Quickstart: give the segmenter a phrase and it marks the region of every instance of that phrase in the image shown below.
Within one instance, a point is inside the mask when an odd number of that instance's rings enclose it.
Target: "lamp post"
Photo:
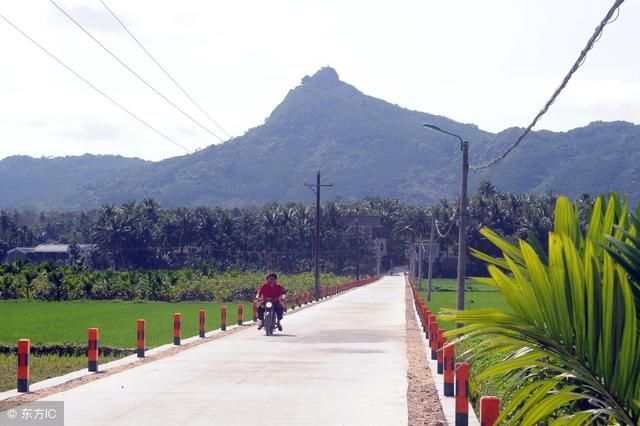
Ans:
[[[405,226],[402,231],[410,231],[409,258],[409,274],[412,279],[415,279],[415,264],[414,259],[415,249],[414,244],[415,230],[409,226]]]
[[[462,170],[460,196],[460,208],[458,250],[457,285],[457,301],[456,308],[459,310],[464,310],[464,291],[465,271],[466,249],[466,226],[467,192],[467,184],[469,164],[468,163],[468,141],[464,141],[459,135],[443,130],[434,125],[428,124],[423,124],[424,127],[456,137],[460,142],[460,148],[462,152]],[[462,324],[458,324],[459,328]]]

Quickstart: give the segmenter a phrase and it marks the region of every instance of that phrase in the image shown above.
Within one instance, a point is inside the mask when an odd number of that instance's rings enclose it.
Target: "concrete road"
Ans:
[[[222,425],[407,425],[407,370],[405,328],[405,293],[403,276],[386,278],[285,317],[283,321],[284,332],[270,338],[252,327],[235,334],[200,345],[172,356],[136,367],[43,399],[65,402],[65,425],[179,425],[183,424]]]

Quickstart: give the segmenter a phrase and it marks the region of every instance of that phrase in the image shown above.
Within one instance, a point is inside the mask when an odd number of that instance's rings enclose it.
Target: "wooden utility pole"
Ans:
[[[359,262],[359,257],[360,253],[359,246],[359,230],[358,221],[357,217],[355,221],[356,237],[356,280],[360,280],[360,276],[359,267],[360,267]]]
[[[309,187],[315,192],[316,198],[316,219],[315,228],[314,251],[315,284],[315,295],[316,299],[319,299],[321,294],[320,287],[319,259],[320,243],[320,187],[331,187],[333,184],[320,184],[320,172],[318,169],[317,175],[317,179],[314,191],[313,187],[315,186],[305,183],[305,186]]]
[[[421,291],[422,289],[422,262],[423,246],[423,242],[421,239],[420,242],[418,246],[418,287]]]

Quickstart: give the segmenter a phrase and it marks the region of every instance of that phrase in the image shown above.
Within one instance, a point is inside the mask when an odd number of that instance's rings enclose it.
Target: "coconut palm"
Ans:
[[[606,236],[606,239],[611,243],[611,247],[605,247],[608,252],[619,262],[629,275],[629,279],[633,285],[632,289],[634,293],[636,308],[636,313],[639,317],[638,320],[640,323],[640,237],[637,235],[640,230],[640,220],[634,216],[630,216],[631,226],[629,230],[619,228],[623,238],[618,238],[611,236]],[[637,331],[640,332],[640,327]]]
[[[448,335],[460,335],[462,340],[476,336],[485,337],[482,344],[474,346],[466,356],[472,357],[486,351],[505,352],[505,360],[479,373],[478,380],[494,376],[513,379],[510,398],[499,420],[504,424],[609,424],[637,425],[640,418],[640,340],[638,332],[638,320],[632,285],[626,272],[606,248],[610,246],[607,235],[619,240],[629,235],[636,235],[637,228],[629,225],[629,215],[626,205],[612,196],[606,207],[601,197],[595,201],[587,232],[582,231],[578,212],[566,198],[560,197],[556,204],[553,232],[549,232],[548,253],[537,253],[533,246],[521,240],[516,244],[512,244],[485,227],[481,233],[502,251],[503,258],[496,258],[474,251],[475,256],[489,263],[490,278],[477,279],[499,289],[514,312],[489,309],[456,312],[450,310],[443,318],[465,323],[464,327],[451,331]]]

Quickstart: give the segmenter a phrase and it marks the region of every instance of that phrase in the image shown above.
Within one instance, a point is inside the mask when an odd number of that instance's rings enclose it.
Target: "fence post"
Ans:
[[[481,426],[493,426],[500,413],[500,399],[494,396],[483,396],[480,401],[480,420]]]
[[[30,371],[29,367],[30,363],[30,339],[18,339],[18,360],[17,383],[17,392],[29,392]]]
[[[221,331],[226,331],[227,315],[227,313],[226,306],[222,306],[221,309]]]
[[[455,426],[468,426],[468,405],[469,391],[468,387],[469,367],[468,363],[464,362],[457,364],[456,377],[456,396],[455,407],[456,405],[455,414],[456,414],[455,421]]]
[[[145,320],[140,318],[137,322],[137,355],[139,359],[145,357]]]
[[[98,358],[99,336],[99,332],[98,328],[88,328],[88,349],[87,353],[88,359],[88,371],[93,372],[98,372]]]
[[[238,323],[237,321],[238,326],[242,326],[243,322],[243,304],[238,304]]]
[[[252,318],[254,323],[257,322],[257,303],[255,300],[252,305]]]
[[[174,345],[180,345],[181,343],[181,314],[179,313],[174,313],[173,323],[174,325]]]

